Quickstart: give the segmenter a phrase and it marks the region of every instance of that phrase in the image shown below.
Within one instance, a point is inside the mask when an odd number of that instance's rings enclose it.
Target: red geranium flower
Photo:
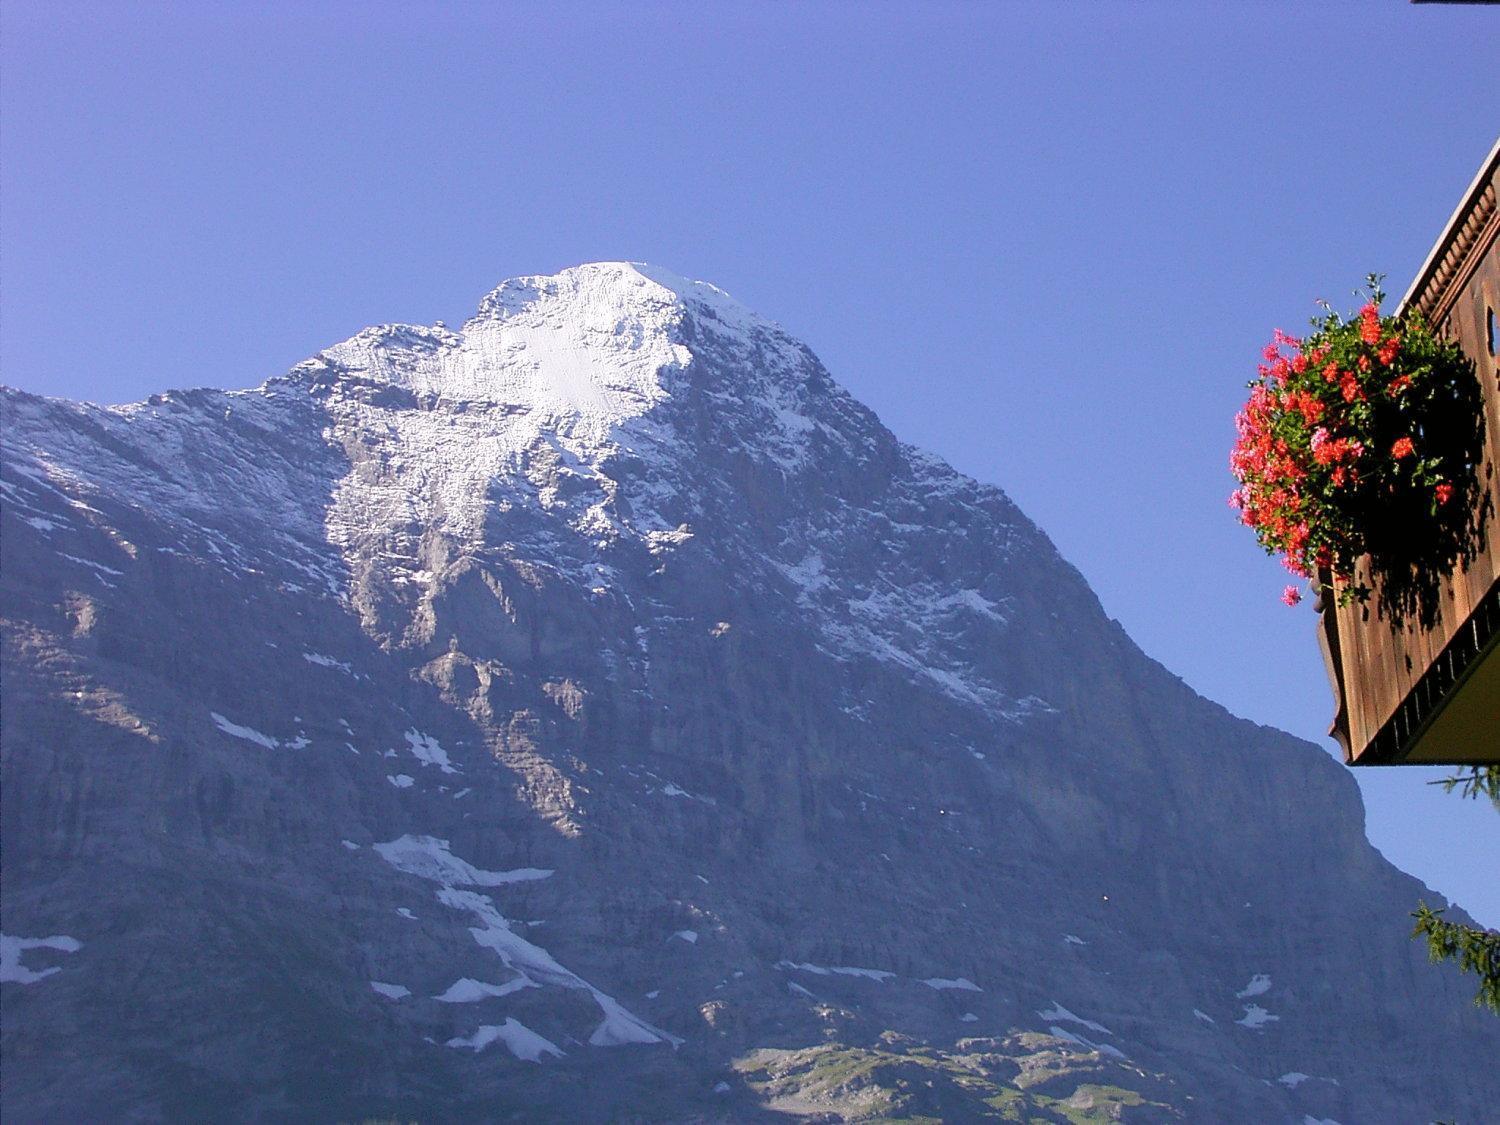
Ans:
[[[1318,583],[1332,573],[1340,606],[1368,597],[1374,590],[1354,577],[1368,565],[1378,579],[1383,558],[1406,567],[1408,544],[1431,543],[1431,565],[1440,567],[1463,555],[1460,503],[1479,453],[1473,448],[1480,436],[1460,450],[1432,435],[1460,433],[1474,416],[1479,388],[1470,364],[1455,345],[1435,338],[1417,314],[1382,318],[1379,277],[1369,277],[1369,301],[1349,320],[1326,306],[1306,340],[1278,330],[1264,350],[1245,405],[1235,417],[1236,439],[1228,460],[1238,486],[1228,501],[1268,553],[1280,556],[1288,572]],[[1379,513],[1415,511],[1428,511],[1431,526],[1392,528]],[[1302,591],[1288,586],[1283,599],[1297,605]],[[1415,444],[1418,434],[1424,438],[1420,458]]]

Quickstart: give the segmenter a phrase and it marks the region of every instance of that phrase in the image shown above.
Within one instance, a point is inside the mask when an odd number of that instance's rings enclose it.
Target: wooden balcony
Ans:
[[[1486,514],[1484,551],[1466,568],[1459,568],[1443,582],[1438,617],[1429,628],[1412,621],[1397,625],[1381,613],[1377,598],[1340,608],[1323,599],[1319,634],[1337,707],[1329,733],[1342,745],[1349,764],[1472,764],[1500,762],[1500,515],[1500,361],[1497,357],[1500,310],[1500,207],[1500,145],[1498,141],[1400,304],[1401,311],[1420,311],[1435,331],[1458,342],[1473,361],[1484,390],[1486,427],[1480,511]],[[1366,567],[1356,577],[1374,586]]]

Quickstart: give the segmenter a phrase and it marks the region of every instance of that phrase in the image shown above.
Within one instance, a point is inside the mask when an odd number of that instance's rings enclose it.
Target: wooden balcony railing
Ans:
[[[1500,524],[1500,359],[1496,358],[1500,311],[1500,207],[1500,145],[1498,141],[1401,303],[1401,311],[1419,311],[1435,331],[1458,342],[1473,361],[1483,387],[1486,428],[1480,513],[1485,516],[1485,549],[1467,567],[1460,567],[1443,582],[1438,616],[1429,628],[1413,621],[1395,624],[1379,610],[1379,598],[1339,608],[1330,597],[1321,603],[1320,638],[1337,706],[1330,734],[1339,741],[1350,764],[1468,764],[1500,761]],[[1374,586],[1366,567],[1356,578]]]

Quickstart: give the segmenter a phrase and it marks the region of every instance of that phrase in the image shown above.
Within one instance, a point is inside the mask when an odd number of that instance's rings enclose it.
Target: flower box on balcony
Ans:
[[[1330,734],[1340,742],[1350,764],[1471,764],[1500,762],[1500,516],[1500,361],[1497,357],[1497,312],[1500,308],[1500,207],[1500,147],[1497,143],[1402,301],[1398,315],[1417,315],[1439,336],[1457,343],[1473,362],[1481,391],[1484,436],[1468,511],[1477,532],[1473,551],[1436,577],[1436,587],[1425,613],[1393,613],[1385,581],[1367,556],[1340,577],[1324,566],[1319,576],[1320,638],[1337,706]],[[1372,592],[1367,598],[1351,597],[1362,585]]]

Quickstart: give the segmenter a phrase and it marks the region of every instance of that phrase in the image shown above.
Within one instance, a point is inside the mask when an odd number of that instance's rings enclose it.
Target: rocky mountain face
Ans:
[[[795,340],[711,287],[646,267],[603,263],[501,285],[465,326],[371,328],[252,391],[176,390],[127,407],[97,407],[6,391],[3,479],[3,1107],[6,1120],[754,1121],[791,1118],[1366,1122],[1484,1119],[1499,1099],[1497,1023],[1472,1008],[1465,983],[1406,940],[1407,913],[1426,891],[1370,847],[1354,782],[1319,748],[1229,715],[1140,653],[1042,533],[1001,493],[898,441]]]

